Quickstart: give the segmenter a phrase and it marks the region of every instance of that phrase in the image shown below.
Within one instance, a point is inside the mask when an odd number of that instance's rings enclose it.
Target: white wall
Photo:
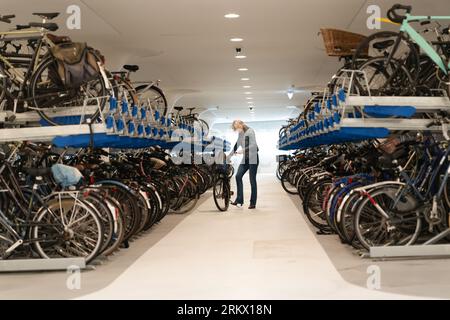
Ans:
[[[254,122],[247,122],[247,125],[255,130],[256,138],[259,148],[260,165],[259,169],[259,173],[267,173],[274,174],[277,165],[276,160],[276,155],[285,153],[277,149],[278,133],[282,125],[285,124],[285,121],[256,121]],[[234,133],[231,129],[231,123],[220,123],[218,124],[214,124],[211,129],[211,134],[224,138],[234,146],[237,139],[237,133]],[[236,156],[233,161],[235,164],[239,164],[241,157]]]

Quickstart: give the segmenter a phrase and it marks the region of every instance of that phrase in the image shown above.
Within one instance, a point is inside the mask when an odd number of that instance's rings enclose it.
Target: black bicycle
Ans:
[[[217,208],[221,211],[227,211],[229,207],[230,201],[233,194],[231,190],[231,185],[230,180],[233,175],[234,171],[233,166],[227,163],[225,164],[216,164],[216,172],[214,185],[213,190],[214,201]]]

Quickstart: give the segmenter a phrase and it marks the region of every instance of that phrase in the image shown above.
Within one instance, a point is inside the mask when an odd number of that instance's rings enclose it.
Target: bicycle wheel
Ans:
[[[57,125],[66,124],[67,117],[58,118],[51,114],[65,107],[79,107],[83,106],[85,99],[93,98],[87,101],[87,106],[98,106],[92,115],[84,117],[89,118],[93,121],[97,120],[107,101],[106,97],[107,93],[106,85],[100,72],[93,80],[85,82],[79,88],[66,88],[59,78],[56,61],[51,55],[41,62],[31,77],[28,93],[32,105],[43,120],[52,125]]]
[[[153,182],[153,184],[154,190],[159,202],[159,208],[160,208],[158,216],[156,222],[158,222],[162,220],[167,214],[170,208],[169,194],[167,186],[164,183],[160,182]]]
[[[91,192],[86,196],[82,199],[87,203],[91,205],[91,209],[95,210],[99,218],[102,223],[103,229],[103,244],[100,250],[100,254],[107,249],[112,240],[114,233],[114,221],[110,211],[107,205],[101,196],[94,193],[96,192]]]
[[[230,188],[228,179],[224,177],[220,177],[216,182],[214,185],[213,190],[213,195],[214,201],[217,207],[220,211],[228,211],[231,195]]]
[[[127,187],[121,187],[120,185],[113,182],[98,182],[97,184],[108,191],[109,196],[115,199],[120,205],[124,216],[123,221],[124,221],[125,233],[123,241],[127,241],[135,234],[137,229],[139,225],[141,214],[137,200],[133,192]]]
[[[114,221],[113,237],[108,247],[104,250],[102,254],[106,256],[110,255],[118,249],[122,243],[125,235],[124,219],[124,215],[121,209],[121,205],[113,198],[109,196],[106,196],[105,201],[110,211]]]
[[[382,188],[370,193],[370,197],[366,196],[361,202],[356,212],[355,219],[355,229],[357,237],[359,241],[365,249],[369,250],[370,247],[379,246],[402,245],[411,245],[415,243],[420,233],[422,223],[420,213],[416,210],[417,202],[413,196],[409,194],[405,194],[399,201],[396,201],[399,190],[399,186],[391,186]],[[380,212],[380,208],[389,215],[389,218],[383,216]]]
[[[209,132],[209,128],[210,129],[208,124],[205,120],[201,119],[198,119],[198,120],[200,123],[202,130],[202,131],[204,134],[204,136],[208,136]]]
[[[388,65],[387,62],[387,57],[377,57],[368,60],[360,66],[359,70],[364,71],[367,77],[368,87],[371,95],[384,96],[401,96],[414,94],[415,86],[415,82],[406,67],[399,61],[392,59]],[[362,91],[367,87],[365,81],[361,80],[360,86]],[[368,94],[368,92],[361,92],[361,94]]]
[[[0,223],[0,260],[7,258],[5,255],[8,248],[9,248],[16,242],[14,237],[10,234],[4,226]]]
[[[281,184],[284,190],[288,193],[294,195],[298,194],[298,190],[296,186],[291,183],[292,179],[293,179],[293,175],[295,175],[295,173],[293,169],[292,169],[289,168],[284,171],[282,176],[281,179]]]
[[[178,214],[183,214],[188,212],[192,210],[196,205],[199,199],[199,194],[197,193],[197,189],[193,182],[190,180],[188,180],[185,185],[183,190],[182,195],[180,195],[181,202],[181,206],[174,212]]]
[[[346,243],[350,244],[357,249],[361,249],[361,246],[358,241],[356,236],[355,227],[355,213],[358,207],[359,202],[362,198],[359,193],[355,192],[356,193],[349,194],[345,196],[338,211],[337,220],[339,228],[344,238]]]
[[[154,110],[159,112],[161,116],[166,116],[168,109],[168,104],[165,95],[162,90],[158,87],[154,85],[148,88],[148,85],[141,85],[136,87],[136,91],[140,96],[139,98],[142,103],[149,101]],[[142,90],[146,89],[145,92]]]
[[[151,220],[150,211],[151,209],[149,200],[148,195],[146,192],[140,189],[141,190],[136,190],[136,194],[135,197],[137,206],[137,210],[139,211],[138,221],[137,222],[137,226],[133,233],[134,234],[138,234],[143,231],[149,220],[150,218]]]
[[[78,199],[68,198],[54,198],[49,200],[43,208],[36,215],[34,221],[38,225],[31,228],[31,239],[38,239],[34,243],[34,248],[42,258],[50,259],[53,258],[82,257],[86,259],[86,263],[90,263],[99,253],[103,243],[103,228],[102,223],[96,213],[87,205]]]
[[[397,32],[385,31],[377,32],[367,37],[362,41],[361,41],[356,49],[352,59],[351,68],[353,70],[358,70],[362,61],[378,57],[388,57],[390,54],[396,60],[407,66],[413,80],[416,81],[418,78],[420,70],[420,62],[419,53],[415,45],[411,42],[406,34]],[[396,41],[399,41],[397,48],[395,46]],[[392,52],[395,49],[396,51]]]
[[[4,66],[2,62],[0,65],[0,76],[1,74],[0,81],[0,107],[2,104],[6,96],[7,84],[7,77],[4,71]]]
[[[309,221],[317,228],[322,230],[329,229],[329,227],[325,216],[325,212],[323,208],[325,196],[327,192],[332,185],[332,181],[328,179],[322,179],[317,182],[312,186],[311,186],[306,194],[303,204],[303,210]]]
[[[306,194],[308,190],[311,185],[311,182],[313,178],[313,176],[324,171],[320,168],[312,168],[307,170],[302,171],[298,178],[296,182],[296,187],[298,191],[298,194],[301,200],[303,201]]]

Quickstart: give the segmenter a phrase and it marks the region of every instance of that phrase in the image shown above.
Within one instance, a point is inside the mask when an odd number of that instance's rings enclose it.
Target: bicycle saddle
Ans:
[[[131,72],[135,72],[139,70],[139,66],[135,65],[124,65],[123,67],[124,69],[129,71]]]
[[[29,175],[33,177],[43,176],[47,176],[51,174],[51,169],[49,168],[25,168],[24,171]]]
[[[392,40],[387,40],[378,42],[373,45],[374,48],[379,50],[383,50],[391,46],[395,43],[395,41],[391,39]]]
[[[42,28],[46,29],[50,31],[54,31],[58,30],[58,25],[55,23],[37,23],[33,22],[29,24],[32,27]]]
[[[57,12],[53,12],[51,13],[33,13],[33,15],[38,16],[44,19],[50,20],[55,18],[60,14]]]
[[[55,44],[68,43],[72,42],[71,38],[67,36],[59,36],[52,34],[47,34],[48,39],[54,43]]]
[[[175,106],[174,109],[178,111],[182,111],[184,108],[185,107],[179,106]]]

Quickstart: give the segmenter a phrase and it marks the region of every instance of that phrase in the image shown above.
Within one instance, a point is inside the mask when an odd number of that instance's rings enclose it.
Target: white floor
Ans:
[[[273,176],[260,176],[258,208],[254,210],[232,208],[226,213],[220,214],[215,207],[213,200],[209,199],[199,206],[197,210],[181,222],[163,238],[146,252],[108,286],[94,293],[80,297],[84,299],[316,299],[405,299],[411,296],[391,294],[356,286],[345,282],[333,265],[294,204]]]

